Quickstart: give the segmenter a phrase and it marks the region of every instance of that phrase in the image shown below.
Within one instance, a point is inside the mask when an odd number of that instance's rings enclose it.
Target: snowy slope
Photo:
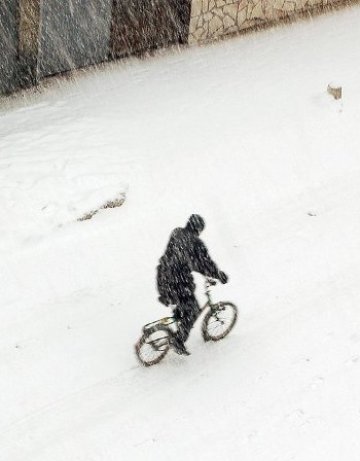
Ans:
[[[358,461],[360,457],[360,282],[359,90],[360,7],[325,17],[196,49],[168,52],[151,60],[122,62],[80,75],[75,81],[49,83],[43,91],[3,103],[0,119],[0,224],[2,239],[0,250],[0,458],[9,461],[96,461],[188,459],[262,461]],[[222,343],[204,345],[197,330],[189,340],[190,358],[179,358],[172,353],[159,367],[139,368],[132,349],[144,323],[168,313],[156,301],[154,270],[172,228],[184,224],[191,212],[203,213],[208,225],[204,237],[216,262],[231,276],[230,284],[215,289],[215,296],[237,302],[241,313],[238,328]],[[122,208],[102,211],[89,221],[77,222],[79,216],[128,189],[126,202]],[[326,92],[327,84],[334,79],[344,86],[344,100],[335,102]]]

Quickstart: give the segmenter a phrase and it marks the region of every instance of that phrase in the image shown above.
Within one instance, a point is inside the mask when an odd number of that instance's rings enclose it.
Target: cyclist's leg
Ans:
[[[189,336],[191,330],[194,324],[201,312],[200,308],[194,296],[190,296],[182,300],[177,307],[174,311],[174,315],[177,320],[178,324],[178,330],[176,336],[176,340],[177,346],[181,349],[186,351],[185,344]]]

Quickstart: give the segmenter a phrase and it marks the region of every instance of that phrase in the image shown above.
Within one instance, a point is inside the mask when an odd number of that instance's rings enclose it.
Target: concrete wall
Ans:
[[[169,46],[178,43],[187,43],[188,39],[188,29],[190,20],[191,0],[114,0],[111,46],[111,54],[114,58],[126,56],[136,53],[142,53],[157,48]]]
[[[339,0],[192,0],[192,4],[189,39],[189,43],[195,43],[211,41],[225,35],[239,32],[243,30],[275,22],[287,17],[291,17],[302,14],[313,9],[339,3]]]
[[[110,30],[112,10],[112,0],[43,0],[41,10],[39,64],[39,77],[45,76],[101,62],[107,59],[109,51]]]
[[[191,0],[0,0],[0,94],[17,88],[35,85],[44,77],[102,62],[108,59],[139,53],[177,43],[187,43],[190,18]]]
[[[14,90],[17,86],[16,78],[17,74],[18,39],[17,22],[18,0],[0,0],[0,93],[5,93]]]

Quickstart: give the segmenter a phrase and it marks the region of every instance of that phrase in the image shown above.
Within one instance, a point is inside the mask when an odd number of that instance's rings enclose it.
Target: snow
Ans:
[[[4,100],[0,117],[0,232],[0,302],[0,436],[1,458],[7,461],[99,461],[180,459],[266,461],[358,461],[360,456],[360,338],[359,201],[360,195],[358,57],[360,7],[354,7],[332,15],[204,47],[162,53],[152,59],[124,61],[77,74],[71,80],[52,80],[43,84],[43,90]],[[204,344],[197,325],[189,341],[190,357],[181,358],[172,353],[160,365],[146,369],[139,366],[132,349],[144,323],[169,314],[156,300],[155,268],[172,228],[183,224],[194,211],[203,215],[208,224],[203,236],[215,261],[231,276],[230,284],[214,288],[214,298],[234,301],[241,309],[238,325],[228,338],[216,344]],[[101,211],[90,220],[81,222],[76,219],[123,193],[128,195],[123,207]],[[343,86],[343,99],[337,102],[325,91],[332,80]],[[199,298],[203,301],[201,280],[199,276]]]

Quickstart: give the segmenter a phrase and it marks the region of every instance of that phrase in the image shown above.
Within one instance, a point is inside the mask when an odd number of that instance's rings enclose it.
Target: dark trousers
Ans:
[[[174,316],[178,323],[177,339],[178,339],[183,343],[185,343],[189,336],[191,330],[195,322],[199,316],[201,312],[199,305],[197,301],[194,296],[190,296],[185,298],[179,299],[177,306],[174,310]]]

